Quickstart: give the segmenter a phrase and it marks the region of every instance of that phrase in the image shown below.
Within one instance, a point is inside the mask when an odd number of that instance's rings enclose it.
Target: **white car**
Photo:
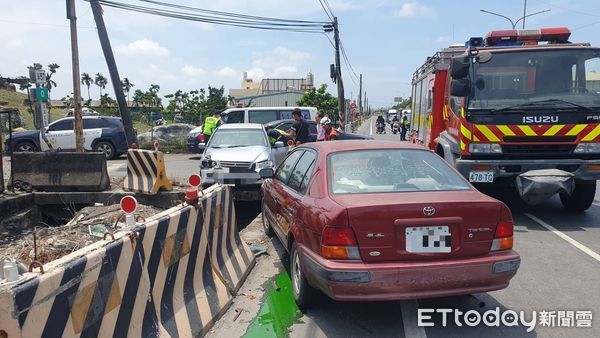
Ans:
[[[216,129],[207,145],[201,160],[200,171],[204,186],[216,183],[229,184],[234,184],[234,197],[239,200],[260,200],[260,187],[262,183],[259,173],[260,169],[276,167],[286,156],[288,148],[282,141],[271,145],[262,124],[225,124]]]

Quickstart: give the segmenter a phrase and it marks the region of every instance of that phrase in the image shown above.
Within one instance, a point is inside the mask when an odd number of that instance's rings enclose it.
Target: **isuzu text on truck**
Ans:
[[[480,186],[496,183],[515,185],[523,200],[535,205],[558,193],[564,208],[581,211],[590,207],[594,198],[597,180],[600,176],[600,49],[589,44],[569,42],[570,31],[563,27],[532,30],[491,31],[485,38],[472,38],[463,46],[451,46],[430,57],[413,75],[411,140],[429,147],[452,164],[470,181]]]

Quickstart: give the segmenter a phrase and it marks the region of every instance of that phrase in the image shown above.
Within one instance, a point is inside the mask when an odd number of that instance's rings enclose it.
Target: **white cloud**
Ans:
[[[281,47],[277,47],[273,49],[273,54],[286,58],[291,61],[298,61],[308,59],[310,56],[310,54],[305,52],[297,51],[292,51],[286,48]]]
[[[148,69],[145,73],[147,77],[151,81],[155,81],[151,83],[156,83],[160,84],[162,80],[163,81],[177,81],[178,77],[171,72],[162,68],[155,64],[149,64]]]
[[[290,77],[295,76],[298,74],[298,70],[296,67],[292,66],[288,66],[284,65],[285,66],[280,66],[275,69],[273,73],[273,77]]]
[[[235,77],[239,74],[233,68],[226,66],[228,67],[224,67],[217,71],[217,73],[219,76],[226,77]]]
[[[412,17],[425,16],[429,16],[433,14],[433,10],[429,7],[421,4],[415,1],[409,1],[402,4],[401,8],[395,12],[395,16],[402,17]]]
[[[248,78],[252,79],[255,81],[259,81],[263,78],[264,78],[266,74],[263,68],[254,67],[248,70],[247,69]]]
[[[196,67],[189,65],[185,65],[185,66],[180,69],[182,70],[180,70],[183,75],[190,76],[201,76],[206,74],[206,72],[204,69],[197,67]]]
[[[130,43],[126,45],[118,45],[116,48],[117,53],[128,56],[155,56],[162,57],[169,56],[170,52],[168,48],[163,47],[157,42],[147,39],[142,39]]]
[[[311,54],[307,52],[293,50],[283,47],[276,47],[271,50],[263,52],[253,53],[252,67],[247,70],[249,79],[251,77],[254,81],[258,81],[264,78],[277,77],[297,77],[304,76],[305,72],[308,73],[308,68],[304,71],[300,72],[298,67],[302,65],[311,58]]]

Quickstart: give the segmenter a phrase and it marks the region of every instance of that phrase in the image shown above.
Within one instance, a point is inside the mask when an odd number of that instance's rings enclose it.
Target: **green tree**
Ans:
[[[102,97],[102,90],[105,89],[106,86],[108,82],[107,78],[102,75],[101,73],[97,73],[95,76],[95,78],[94,82],[100,89],[100,97]]]
[[[91,76],[87,73],[82,73],[81,76],[81,83],[87,87],[88,96],[88,100],[91,101],[90,88],[91,84],[95,83]]]
[[[141,104],[143,107],[144,99],[144,93],[142,90],[136,89],[133,96],[133,101],[135,105],[135,106],[139,108]]]
[[[125,94],[126,94],[127,100],[128,105],[129,103],[129,96],[130,90],[135,86],[133,83],[132,84],[128,78],[124,78],[121,82],[121,85]]]
[[[52,88],[57,86],[57,83],[51,79],[52,77],[60,67],[57,63],[52,63],[48,65],[48,67],[49,71],[46,76],[46,80],[45,87],[48,88],[49,93],[51,92]]]
[[[318,90],[314,88],[309,89],[297,102],[298,106],[311,107],[315,107],[321,112],[325,114],[332,119],[335,123],[339,121],[338,106],[338,99],[331,94],[327,92],[327,84],[322,84]]]

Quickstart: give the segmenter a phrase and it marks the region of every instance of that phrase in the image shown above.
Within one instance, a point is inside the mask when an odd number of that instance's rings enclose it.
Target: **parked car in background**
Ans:
[[[240,200],[261,200],[260,189],[262,181],[258,173],[261,169],[276,167],[286,155],[288,148],[282,141],[271,145],[268,140],[264,127],[260,124],[226,124],[217,128],[210,139],[200,163],[200,169],[203,185],[210,185],[215,183],[234,184],[234,198]]]
[[[112,159],[121,155],[126,152],[128,148],[123,125],[120,118],[115,117],[97,116],[83,116],[84,147],[86,151],[103,152],[107,159]],[[45,132],[46,137],[53,149],[64,150],[75,150],[75,134],[73,128],[73,117],[66,117],[58,120],[49,124]],[[7,139],[5,146],[6,149],[11,149],[16,152],[44,151],[49,149],[38,130],[33,130],[14,133],[12,139]]]
[[[224,111],[224,122],[228,124],[235,123],[257,123],[264,124],[272,121],[286,119],[292,119],[292,111],[296,108],[300,108],[306,120],[314,120],[317,113],[317,109],[313,107],[242,107],[240,108],[231,108]],[[187,140],[187,147],[189,152],[194,153],[202,153],[208,141],[203,133],[203,124],[189,132]]]
[[[267,168],[259,172],[264,180],[262,210],[265,232],[270,235],[275,234],[289,253],[293,295],[300,307],[308,307],[317,295],[316,289],[337,301],[376,301],[403,300],[471,294],[506,288],[520,266],[520,257],[513,249],[513,225],[511,212],[505,204],[479,192],[454,169],[434,153],[419,146],[406,143],[374,141],[366,142],[335,141],[307,143],[293,149],[277,169]]]

